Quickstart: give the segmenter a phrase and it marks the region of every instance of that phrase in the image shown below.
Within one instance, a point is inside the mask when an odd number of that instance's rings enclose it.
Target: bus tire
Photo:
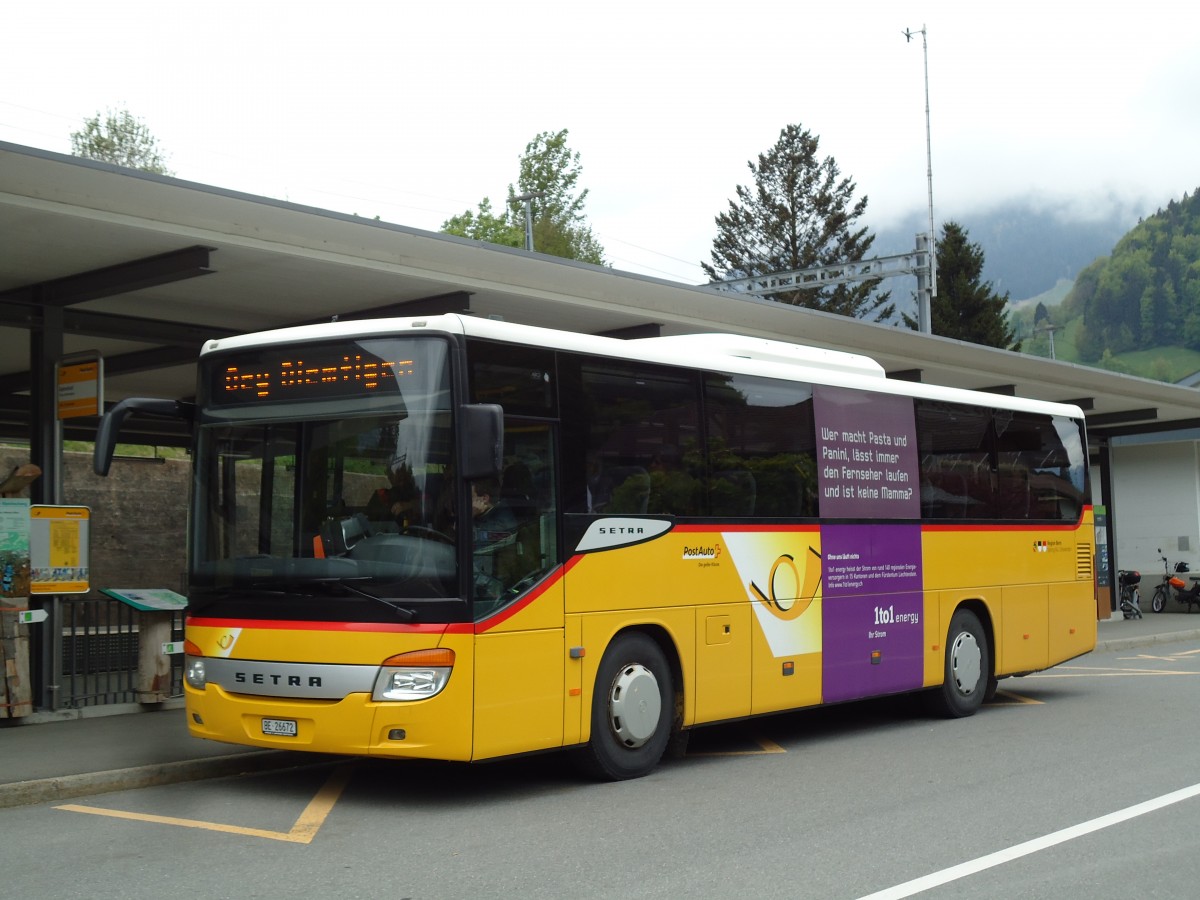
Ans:
[[[597,675],[592,704],[590,741],[579,752],[579,765],[590,776],[607,780],[622,780],[644,776],[654,769],[662,757],[670,738],[674,707],[674,697],[670,667],[660,647],[648,636],[638,631],[619,635],[604,653]]]
[[[988,641],[978,617],[968,609],[959,608],[954,614],[948,630],[945,651],[944,680],[941,686],[925,693],[926,706],[932,714],[947,718],[959,718],[973,715],[983,703],[992,675]]]

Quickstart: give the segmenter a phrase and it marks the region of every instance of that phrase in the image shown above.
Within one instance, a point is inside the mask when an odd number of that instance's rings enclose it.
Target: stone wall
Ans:
[[[115,459],[107,477],[96,476],[92,470],[92,454],[64,452],[63,505],[89,507],[90,581],[93,596],[102,588],[163,588],[185,593],[187,509],[191,458],[146,462]],[[0,448],[0,472],[6,473],[16,466],[29,462],[28,453],[19,448]]]

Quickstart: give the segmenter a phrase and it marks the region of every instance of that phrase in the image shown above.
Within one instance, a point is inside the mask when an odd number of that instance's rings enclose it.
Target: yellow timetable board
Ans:
[[[89,531],[90,509],[82,506],[64,506],[34,505],[30,508],[30,590],[32,594],[64,594],[85,593],[89,592]]]
[[[103,411],[103,359],[90,359],[77,363],[61,362],[57,368],[57,385],[58,391],[57,404],[58,418],[63,419],[81,416],[91,416],[100,415]]]

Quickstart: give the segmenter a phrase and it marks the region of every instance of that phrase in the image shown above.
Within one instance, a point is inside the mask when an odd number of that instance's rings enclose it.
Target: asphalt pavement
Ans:
[[[150,708],[134,704],[35,714],[14,720],[0,719],[0,808],[64,800],[119,790],[314,764],[327,757],[301,752],[254,749],[192,738],[187,731],[182,701],[173,701]],[[1098,623],[1097,651],[1126,649],[1200,638],[1200,614],[1168,612],[1126,620],[1119,613]]]

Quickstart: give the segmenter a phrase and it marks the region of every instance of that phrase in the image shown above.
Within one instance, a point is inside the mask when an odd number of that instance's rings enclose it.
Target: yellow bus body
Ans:
[[[686,525],[641,543],[575,556],[514,605],[475,625],[422,626],[247,621],[191,618],[186,637],[201,656],[280,663],[378,666],[399,653],[436,648],[452,648],[456,661],[446,687],[435,696],[412,702],[376,702],[367,691],[335,700],[290,699],[229,692],[216,685],[186,689],[189,729],[199,737],[257,746],[370,756],[479,760],[586,743],[597,672],[604,650],[618,634],[633,629],[649,632],[663,646],[676,671],[683,727],[812,706],[844,697],[826,670],[820,527],[716,526]],[[1076,525],[926,525],[921,529],[922,589],[919,676],[903,690],[936,687],[944,680],[946,629],[955,610],[968,605],[984,623],[996,677],[1042,670],[1092,650],[1096,637],[1092,514],[1089,506]],[[862,680],[861,696],[894,692],[886,675],[895,661],[882,651],[846,664],[847,677]],[[295,720],[295,737],[263,734],[263,719]],[[886,689],[871,688],[877,675]]]

